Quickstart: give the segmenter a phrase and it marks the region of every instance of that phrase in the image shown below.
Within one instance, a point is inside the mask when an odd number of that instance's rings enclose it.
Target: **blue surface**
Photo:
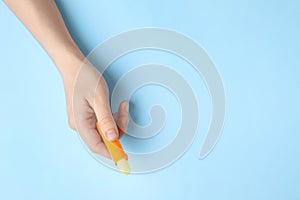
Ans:
[[[269,3],[257,0],[247,1],[223,1],[219,0],[204,2],[195,0],[186,2],[166,0],[136,1],[73,1],[57,1],[72,35],[85,54],[91,51],[97,44],[111,36],[130,29],[150,26],[173,29],[191,37],[207,50],[220,72],[226,89],[227,101],[227,114],[223,134],[213,152],[204,160],[198,160],[198,155],[209,120],[207,116],[209,100],[201,80],[188,71],[176,58],[152,53],[147,59],[161,59],[168,64],[175,64],[174,68],[184,74],[192,83],[201,85],[194,88],[200,98],[201,116],[203,120],[196,139],[191,147],[182,158],[166,169],[151,174],[123,176],[101,165],[92,158],[81,145],[76,134],[67,127],[67,119],[62,81],[54,65],[39,45],[1,1],[0,6],[0,48],[1,62],[0,85],[1,96],[0,103],[0,122],[1,128],[0,151],[0,199],[155,199],[300,199],[300,133],[299,123],[300,105],[300,64],[299,60],[300,30],[300,5],[298,1],[270,1]],[[149,92],[157,90],[153,88],[137,92],[133,99],[139,106],[132,113],[141,124],[147,123],[147,116],[142,114],[148,109]],[[143,61],[142,56],[135,54],[114,63],[111,69],[118,76],[117,70],[118,62],[125,63],[129,60],[133,66]],[[163,97],[152,100],[165,102],[169,94],[157,89]],[[169,111],[176,116],[178,110]],[[161,146],[158,140],[153,145]],[[151,151],[152,147],[140,151]],[[134,152],[140,150],[133,147]]]

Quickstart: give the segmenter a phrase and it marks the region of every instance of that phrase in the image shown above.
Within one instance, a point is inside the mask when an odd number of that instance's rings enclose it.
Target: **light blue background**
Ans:
[[[160,55],[156,52],[132,55],[114,63],[111,69],[112,76],[119,77],[117,66],[126,63],[128,67],[153,60],[176,65],[173,67],[188,78],[200,98],[201,122],[199,132],[192,146],[181,159],[166,169],[150,174],[124,176],[103,166],[94,160],[84,149],[75,133],[68,128],[62,81],[54,65],[40,46],[3,3],[0,3],[0,53],[1,59],[0,90],[1,94],[0,105],[0,199],[158,199],[300,199],[300,163],[299,159],[300,149],[300,116],[300,77],[299,47],[300,43],[300,5],[298,1],[236,1],[176,1],[142,0],[138,1],[126,0],[98,1],[94,0],[80,1],[57,1],[72,35],[82,50],[86,54],[102,41],[118,33],[135,28],[154,26],[176,30],[194,39],[209,53],[221,75],[226,89],[227,101],[227,114],[223,134],[213,152],[204,160],[198,160],[198,155],[209,120],[209,99],[202,81],[191,72],[189,68],[172,56],[168,55]],[[132,114],[140,124],[147,123],[147,110],[150,104],[149,98],[154,90],[159,92],[161,98],[154,98],[153,102],[176,104],[172,96],[159,88],[146,89],[137,93],[133,100],[137,105],[136,109],[131,109]],[[149,151],[154,147],[140,149],[126,145],[136,151]],[[169,110],[170,115],[177,116],[178,109]],[[158,140],[150,144],[161,146]],[[176,124],[176,117],[169,122]]]

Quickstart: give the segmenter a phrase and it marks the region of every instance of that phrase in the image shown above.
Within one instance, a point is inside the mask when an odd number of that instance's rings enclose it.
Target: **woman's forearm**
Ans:
[[[49,55],[52,59],[58,68],[62,75],[70,73],[70,71],[77,71],[78,66],[77,63],[79,63],[85,58],[80,51],[70,35],[58,10],[54,1],[52,0],[3,0],[6,4],[39,42]]]
[[[88,62],[83,63],[84,57],[71,37],[53,0],[3,0],[7,5],[22,22],[39,42],[47,52],[54,62],[61,73],[64,84],[66,99],[66,105],[70,127],[78,132],[90,149],[91,151],[105,156],[110,157],[108,152],[96,128],[96,122],[98,122],[102,132],[108,141],[113,141],[119,138],[119,131],[118,127],[125,132],[129,121],[128,114],[128,107],[129,105],[127,101],[121,102],[118,112],[112,115],[110,107],[108,89],[105,81],[100,73]],[[81,76],[77,77],[78,71],[82,66]],[[74,94],[76,88],[76,96]]]

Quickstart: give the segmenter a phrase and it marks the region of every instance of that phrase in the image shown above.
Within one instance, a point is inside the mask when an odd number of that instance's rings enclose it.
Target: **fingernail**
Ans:
[[[116,131],[113,129],[111,129],[105,132],[105,136],[107,140],[112,141],[116,139],[117,135]]]

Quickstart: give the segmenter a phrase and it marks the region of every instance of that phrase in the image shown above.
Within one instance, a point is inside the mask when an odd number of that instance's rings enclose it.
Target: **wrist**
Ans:
[[[55,61],[55,64],[61,75],[64,81],[65,82],[69,82],[73,80],[76,76],[78,72],[78,71],[83,63],[85,58],[81,52],[77,52],[79,53],[67,53],[61,56],[64,57]]]

